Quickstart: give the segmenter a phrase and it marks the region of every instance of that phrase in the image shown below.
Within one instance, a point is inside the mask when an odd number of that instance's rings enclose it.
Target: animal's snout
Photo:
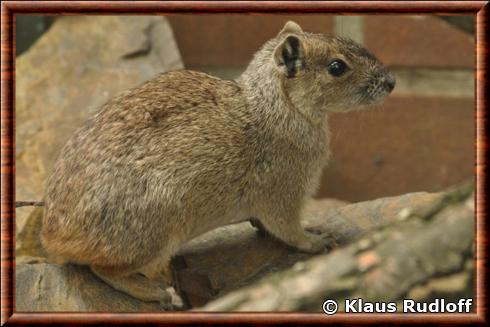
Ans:
[[[394,75],[390,73],[385,77],[384,84],[384,86],[388,92],[392,92],[396,84],[396,79]]]

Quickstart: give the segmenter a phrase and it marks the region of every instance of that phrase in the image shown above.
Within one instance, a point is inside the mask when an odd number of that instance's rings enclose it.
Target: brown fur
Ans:
[[[168,300],[168,296],[141,295],[141,282],[137,287],[123,286],[125,282],[136,283],[134,277],[121,280],[135,272],[142,272],[151,279],[168,281],[168,262],[183,243],[211,229],[255,217],[269,232],[290,245],[309,252],[321,251],[327,241],[318,236],[305,234],[300,224],[301,211],[305,200],[314,193],[322,170],[329,156],[326,112],[336,110],[348,110],[379,101],[389,93],[383,83],[394,78],[371,54],[351,41],[303,32],[295,23],[289,22],[277,37],[269,41],[257,53],[247,69],[236,82],[222,80],[203,73],[183,70],[165,73],[109,101],[74,134],[62,150],[47,185],[45,212],[42,231],[42,241],[46,249],[70,261],[90,265],[96,273],[115,287],[145,300],[162,299]],[[344,76],[336,78],[328,74],[326,67],[333,58],[343,59],[352,69]],[[293,51],[285,40],[292,35],[299,41],[297,60],[287,66],[282,62],[284,51]],[[290,69],[290,76],[284,71]]]

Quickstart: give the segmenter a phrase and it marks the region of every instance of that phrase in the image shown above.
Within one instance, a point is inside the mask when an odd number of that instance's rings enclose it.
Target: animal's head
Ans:
[[[395,78],[379,60],[362,46],[349,39],[304,32],[298,24],[289,21],[274,39],[269,40],[253,59],[260,64],[274,67],[275,74],[282,86],[284,91],[295,106],[304,110],[325,111],[348,111],[367,105],[379,103],[392,91],[395,85]]]

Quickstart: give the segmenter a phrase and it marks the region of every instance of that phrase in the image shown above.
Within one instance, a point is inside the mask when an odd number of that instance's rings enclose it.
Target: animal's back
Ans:
[[[238,196],[226,187],[243,172],[248,164],[243,153],[248,148],[239,144],[246,142],[244,131],[247,119],[246,108],[240,109],[240,89],[236,84],[201,73],[189,71],[178,71],[163,74],[133,90],[124,93],[110,101],[71,138],[62,150],[47,187],[45,216],[43,226],[43,242],[48,249],[65,249],[59,254],[70,260],[81,262],[99,262],[110,265],[125,263],[131,266],[136,256],[143,260],[161,249],[169,237],[164,234],[166,230],[178,230],[171,226],[179,224],[184,238],[186,233],[185,214],[196,216],[196,210],[218,215],[227,210],[212,202],[212,197],[218,193]],[[233,204],[240,199],[230,199]],[[200,196],[193,196],[198,189]]]

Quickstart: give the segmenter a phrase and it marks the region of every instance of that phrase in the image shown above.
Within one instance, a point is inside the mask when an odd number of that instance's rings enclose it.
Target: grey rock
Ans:
[[[76,312],[91,311],[126,312],[160,312],[164,309],[157,303],[145,303],[114,289],[99,279],[86,267],[71,265],[59,265],[42,263],[32,264],[21,264],[16,265],[15,311],[20,312],[31,312],[48,311],[63,312],[72,311]]]

